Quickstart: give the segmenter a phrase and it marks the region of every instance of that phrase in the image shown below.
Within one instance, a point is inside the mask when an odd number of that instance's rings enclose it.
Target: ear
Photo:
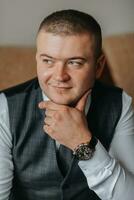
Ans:
[[[104,54],[103,54],[98,58],[96,66],[96,79],[99,79],[100,78],[104,68],[106,60]]]

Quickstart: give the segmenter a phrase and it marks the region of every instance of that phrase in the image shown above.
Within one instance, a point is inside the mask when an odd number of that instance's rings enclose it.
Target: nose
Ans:
[[[71,78],[70,77],[67,71],[66,66],[65,66],[62,64],[57,64],[57,66],[55,68],[54,77],[56,81],[61,81],[59,82],[67,81]]]

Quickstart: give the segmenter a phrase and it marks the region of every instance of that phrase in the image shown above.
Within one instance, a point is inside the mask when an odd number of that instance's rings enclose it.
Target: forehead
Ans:
[[[75,56],[85,56],[92,55],[94,51],[94,37],[90,34],[86,33],[74,35],[56,35],[52,33],[45,32],[44,30],[43,30],[39,32],[37,38],[37,52],[39,53],[43,53],[47,54],[51,56],[59,57],[60,56],[64,57]]]

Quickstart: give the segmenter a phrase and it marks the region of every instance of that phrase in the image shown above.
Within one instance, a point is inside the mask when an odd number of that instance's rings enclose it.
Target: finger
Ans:
[[[41,101],[40,103],[39,101],[38,107],[41,109],[45,109],[46,107],[45,106],[46,102],[45,101]]]
[[[52,123],[52,118],[50,117],[45,117],[44,121],[45,125],[49,125],[49,127]]]
[[[45,114],[45,116],[49,117],[53,117],[53,116],[56,111],[48,109],[46,109]]]
[[[38,104],[38,105],[40,109],[48,109],[55,110],[59,110],[64,107],[66,107],[64,105],[60,105],[55,103],[51,101],[43,101]]]
[[[76,106],[76,107],[79,111],[84,112],[85,110],[85,108],[88,96],[91,92],[91,89],[87,91],[81,98],[78,102]]]
[[[50,134],[52,133],[52,130],[50,126],[49,125],[45,125],[44,124],[43,129],[45,132],[45,133]]]

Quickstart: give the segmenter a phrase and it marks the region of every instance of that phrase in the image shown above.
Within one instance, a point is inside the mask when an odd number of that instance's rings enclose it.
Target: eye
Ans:
[[[68,64],[74,66],[78,67],[83,65],[83,62],[74,60],[72,60],[68,62]]]
[[[44,58],[43,60],[42,58],[42,62],[49,65],[53,64],[53,61],[49,59]]]

